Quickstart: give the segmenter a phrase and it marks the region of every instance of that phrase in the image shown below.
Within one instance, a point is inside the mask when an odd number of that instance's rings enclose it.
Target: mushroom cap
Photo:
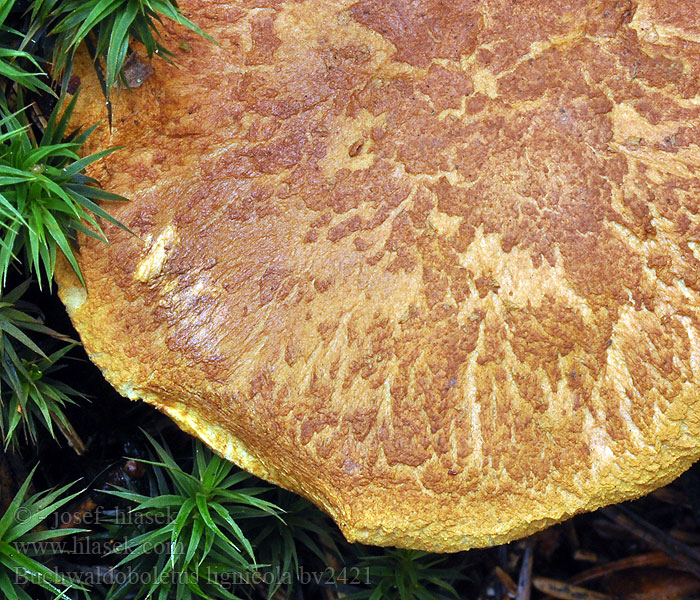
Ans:
[[[105,125],[92,137],[88,151],[123,145],[90,171],[107,188],[133,200],[108,209],[136,235],[107,226],[110,245],[81,238],[80,264],[87,284],[84,290],[63,262],[57,272],[61,296],[91,358],[121,394],[154,404],[187,430],[248,471],[309,498],[333,517],[349,540],[446,552],[507,542],[586,510],[645,494],[677,477],[700,456],[700,147],[700,30],[692,4],[681,0],[320,0],[310,1],[182,0],[181,9],[219,42],[216,46],[175,25],[164,23],[164,45],[175,50],[177,66],[156,60],[154,71],[136,90],[114,94],[112,128]],[[107,116],[99,87],[84,57],[76,122],[89,123]]]

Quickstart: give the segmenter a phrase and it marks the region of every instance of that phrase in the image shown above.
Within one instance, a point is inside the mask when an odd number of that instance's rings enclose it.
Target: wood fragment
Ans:
[[[622,506],[610,506],[600,510],[603,514],[648,544],[669,556],[686,570],[700,578],[700,551],[693,548],[676,540],[632,511]]]
[[[57,419],[54,424],[61,432],[72,449],[79,455],[83,455],[86,450],[85,444],[77,432],[69,422],[64,423]]]
[[[700,545],[700,534],[694,531],[690,531],[687,529],[675,528],[668,531],[669,535],[675,539],[681,542],[689,545],[694,546]]]
[[[519,575],[516,598],[518,600],[530,600],[532,584],[533,551],[533,541],[528,541],[526,545],[521,567]]]
[[[578,561],[596,563],[600,561],[599,555],[594,552],[582,549],[577,549],[574,553],[573,558]]]
[[[615,597],[609,595],[591,591],[584,588],[556,580],[542,577],[535,577],[532,582],[534,587],[539,591],[550,595],[550,596],[559,600],[615,600]]]
[[[499,566],[494,567],[494,573],[509,595],[516,596],[518,591],[518,587],[515,583],[511,577],[504,569]]]
[[[648,568],[644,569],[638,569],[628,572],[619,572],[601,582],[602,588],[608,593],[616,595],[622,600],[696,600],[700,594],[700,581],[694,575],[664,568]]]
[[[671,505],[684,507],[685,508],[691,508],[691,504],[685,494],[681,491],[667,486],[654,491],[650,495],[660,501]]]
[[[590,568],[572,577],[569,582],[577,585],[605,577],[620,571],[639,568],[646,568],[667,566],[676,564],[673,560],[665,554],[660,552],[653,552],[624,558],[619,560],[610,562]]]
[[[580,542],[578,534],[573,520],[569,520],[563,523],[564,530],[571,546],[575,549],[580,548]]]

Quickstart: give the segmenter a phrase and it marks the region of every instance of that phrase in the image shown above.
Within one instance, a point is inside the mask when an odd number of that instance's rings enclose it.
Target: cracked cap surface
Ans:
[[[700,261],[700,29],[692,3],[679,0],[427,0],[185,1],[180,8],[221,43],[218,47],[166,22],[163,27],[165,45],[175,50],[178,68],[159,60],[140,88],[115,96],[113,128],[99,128],[87,150],[124,145],[90,171],[106,188],[134,199],[109,210],[137,235],[107,228],[111,246],[83,238],[80,261],[88,287],[83,291],[63,263],[57,272],[61,295],[92,359],[121,393],[153,403],[219,452],[255,474],[305,495],[330,513],[350,540],[445,552],[506,542],[585,510],[643,494],[675,478],[700,455]],[[100,89],[84,61],[76,123],[106,118]]]

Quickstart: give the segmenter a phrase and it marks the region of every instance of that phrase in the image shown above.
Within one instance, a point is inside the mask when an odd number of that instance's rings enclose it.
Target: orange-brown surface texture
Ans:
[[[683,0],[306,0],[185,0],[181,9],[219,42],[218,46],[165,22],[164,43],[176,52],[177,67],[155,60],[155,72],[137,90],[115,92],[113,125],[96,132],[89,150],[124,145],[91,172],[106,188],[134,199],[109,209],[136,234],[107,228],[111,246],[83,239],[80,262],[88,285],[84,291],[63,264],[58,277],[62,296],[92,358],[121,393],[153,403],[225,456],[259,476],[297,491],[328,511],[351,540],[445,552],[506,542],[587,509],[641,495],[677,476],[699,456],[700,420],[700,27],[694,2]],[[89,66],[82,65],[83,90],[76,120],[87,124],[106,117],[105,104]]]

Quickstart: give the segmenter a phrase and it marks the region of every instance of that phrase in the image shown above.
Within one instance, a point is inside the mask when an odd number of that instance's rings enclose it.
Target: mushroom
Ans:
[[[80,257],[85,289],[63,263],[57,273],[61,296],[91,358],[121,394],[156,405],[179,425],[249,472],[305,496],[331,514],[349,540],[446,552],[507,542],[584,511],[642,495],[676,478],[700,456],[700,101],[700,32],[694,10],[686,3],[657,0],[338,0],[272,3],[182,0],[181,8],[220,43],[216,46],[175,25],[163,24],[164,45],[176,49],[176,65],[159,62],[138,90],[114,92],[112,125],[97,130],[87,151],[123,145],[90,171],[109,189],[133,199],[110,209],[135,235],[107,226],[110,246],[82,237]],[[76,119],[83,124],[105,117],[104,99],[85,57]]]

